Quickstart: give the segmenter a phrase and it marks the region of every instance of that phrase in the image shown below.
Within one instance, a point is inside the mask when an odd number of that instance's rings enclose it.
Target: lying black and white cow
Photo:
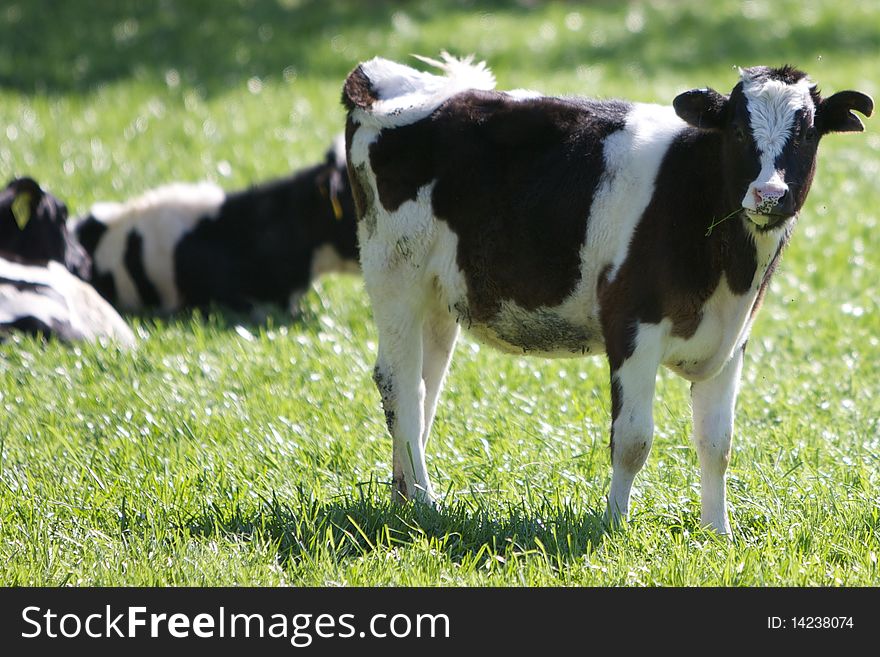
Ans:
[[[110,337],[123,346],[133,346],[134,335],[116,312],[83,278],[89,278],[90,258],[69,234],[66,228],[67,208],[62,202],[42,189],[32,178],[21,178],[12,181],[0,195],[0,341],[13,332],[23,332],[67,340],[91,340],[101,337]]]
[[[486,342],[511,352],[560,357],[605,352],[610,363],[612,420],[611,441],[612,480],[608,500],[609,521],[627,517],[632,484],[652,445],[652,405],[657,369],[663,364],[692,383],[694,437],[702,469],[702,523],[721,533],[730,533],[725,488],[737,388],[748,331],[810,187],[820,138],[830,132],[862,131],[864,126],[851,110],[871,115],[872,99],[849,90],[824,98],[806,74],[790,68],[746,68],[729,96],[701,88],[679,94],[672,106],[542,96],[531,91],[497,92],[489,69],[444,56],[441,77],[378,58],[362,63],[347,77],[342,96],[348,112],[346,132],[349,168],[358,211],[362,270],[380,337],[375,375],[393,442],[393,484],[399,497],[432,500],[433,493],[425,463],[425,450],[438,398],[461,322]]]
[[[135,338],[131,330],[111,305],[98,294],[92,286],[72,274],[61,264],[53,260],[23,260],[11,253],[0,251],[0,342],[14,332],[21,332],[44,337],[53,337],[63,341],[94,340],[107,337],[121,347],[134,347]]]
[[[123,310],[157,309],[166,312],[218,303],[246,311],[255,303],[275,303],[297,312],[299,299],[317,275],[338,271],[359,271],[357,260],[356,221],[345,166],[343,140],[340,136],[322,163],[277,180],[228,195],[214,183],[171,184],[124,203],[100,203],[93,205],[89,216],[72,222],[72,230],[94,260],[92,283],[112,303]]]

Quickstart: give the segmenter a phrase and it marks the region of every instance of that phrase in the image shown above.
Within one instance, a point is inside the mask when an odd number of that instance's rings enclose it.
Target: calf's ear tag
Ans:
[[[343,213],[342,207],[340,202],[335,192],[331,191],[330,198],[331,203],[335,218],[338,221],[342,219]]]
[[[31,203],[31,195],[27,192],[22,192],[16,196],[12,203],[12,212],[19,230],[24,230],[31,217],[30,207]]]

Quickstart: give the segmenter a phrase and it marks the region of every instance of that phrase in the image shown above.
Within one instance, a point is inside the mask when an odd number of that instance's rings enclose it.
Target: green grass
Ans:
[[[880,261],[874,248],[880,215],[880,125],[874,117],[864,135],[833,135],[821,144],[818,178],[749,342],[729,482],[734,541],[723,541],[699,528],[699,475],[690,435],[688,386],[665,371],[658,379],[655,448],[636,485],[632,522],[619,532],[603,533],[600,521],[609,482],[607,370],[602,359],[551,361],[503,356],[464,338],[459,344],[429,447],[429,470],[445,501],[439,511],[390,505],[390,442],[370,376],[377,343],[362,285],[356,278],[327,276],[307,298],[300,322],[275,313],[265,325],[252,325],[227,315],[131,318],[141,343],[133,354],[88,344],[73,348],[23,339],[0,348],[0,583],[32,585],[697,585],[771,586],[877,585],[880,547],[880,310],[877,293]],[[829,92],[851,87],[880,97],[880,3],[821,0],[686,2],[527,4],[448,2],[172,1],[151,2],[18,0],[0,7],[0,175],[31,174],[78,212],[97,199],[121,199],[170,180],[214,179],[231,189],[316,161],[341,125],[340,82],[357,61],[379,54],[403,60],[411,53],[474,52],[490,62],[502,88],[531,87],[547,91],[668,103],[683,89],[709,85],[726,92],[736,80],[735,66],[792,63],[803,67]]]

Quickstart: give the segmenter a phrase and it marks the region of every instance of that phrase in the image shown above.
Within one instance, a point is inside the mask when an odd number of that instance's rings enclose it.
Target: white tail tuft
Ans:
[[[444,51],[440,60],[414,55],[418,59],[441,70],[445,75],[436,75],[378,57],[363,63],[361,67],[378,99],[368,110],[355,109],[352,116],[363,124],[372,124],[379,128],[406,125],[426,117],[446,100],[460,92],[473,89],[482,90],[491,90],[495,88],[495,77],[484,62],[474,63],[474,56],[470,55],[462,59],[456,58]]]
[[[461,59],[452,56],[446,51],[441,51],[441,61],[416,54],[411,55],[415,58],[443,71],[446,77],[458,83],[464,83],[464,88],[470,88],[487,90],[495,88],[496,82],[494,75],[484,61],[473,64],[475,55],[471,54]]]

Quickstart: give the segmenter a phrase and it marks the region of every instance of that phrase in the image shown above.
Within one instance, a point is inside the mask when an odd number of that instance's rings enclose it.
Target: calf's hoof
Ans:
[[[433,492],[428,488],[417,486],[409,487],[403,477],[399,478],[395,477],[392,481],[392,502],[402,505],[412,501],[430,506],[434,508],[438,507],[438,502]]]

